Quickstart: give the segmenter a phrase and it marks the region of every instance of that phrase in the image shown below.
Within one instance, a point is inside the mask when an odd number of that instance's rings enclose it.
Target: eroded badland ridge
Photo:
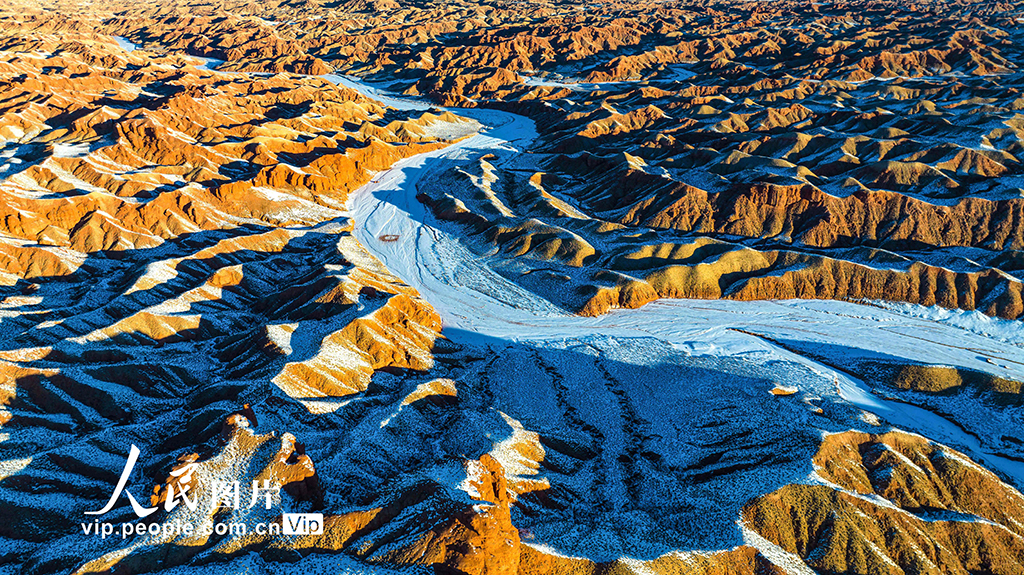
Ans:
[[[434,572],[459,574],[1024,573],[1024,298],[1024,53],[1024,4],[1017,2],[409,2],[402,0],[269,2],[0,0],[0,573]],[[118,485],[131,445],[141,454],[124,487],[152,514],[141,520],[124,494],[101,519],[114,524],[242,524],[248,532],[142,533],[104,538],[83,531]],[[197,494],[231,481],[281,484],[272,510],[201,497],[195,507],[167,505],[189,485]],[[302,511],[324,515],[322,534],[260,533],[254,528]]]

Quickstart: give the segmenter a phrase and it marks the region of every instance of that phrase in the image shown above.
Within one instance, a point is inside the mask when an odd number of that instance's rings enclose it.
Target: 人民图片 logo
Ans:
[[[280,522],[259,522],[251,525],[242,521],[214,523],[212,518],[220,509],[241,510],[255,509],[262,500],[264,510],[271,510],[276,502],[280,502],[281,485],[268,479],[252,479],[250,492],[244,495],[241,481],[210,477],[204,482],[209,487],[197,486],[196,475],[201,466],[194,461],[171,470],[162,507],[164,511],[170,513],[183,503],[190,512],[198,512],[206,518],[197,523],[195,514],[188,514],[186,519],[161,522],[123,522],[120,526],[97,519],[90,523],[81,523],[84,535],[98,535],[105,538],[119,532],[123,540],[131,535],[158,535],[162,533],[166,536],[181,534],[189,536],[198,534],[237,535],[242,536],[251,531],[260,534],[275,534],[294,535],[319,534],[323,532],[323,514],[285,513]],[[113,511],[124,494],[138,519],[145,519],[160,509],[160,505],[144,507],[129,490],[130,479],[142,451],[132,444],[125,465],[110,498],[100,510],[84,511],[87,516],[102,516]]]

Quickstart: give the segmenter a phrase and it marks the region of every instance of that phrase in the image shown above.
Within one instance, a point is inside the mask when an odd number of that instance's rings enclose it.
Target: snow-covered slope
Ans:
[[[896,427],[962,450],[1019,488],[1024,486],[1024,464],[998,451],[1019,455],[1006,434],[1020,428],[1020,408],[996,409],[983,400],[938,398],[863,381],[850,368],[863,364],[936,365],[1018,381],[1024,378],[1024,344],[1008,322],[976,314],[968,322],[951,320],[945,311],[828,301],[662,300],[634,310],[617,310],[595,319],[570,314],[491,269],[498,262],[461,236],[459,226],[438,223],[415,197],[425,189],[459,198],[466,183],[445,176],[454,166],[469,165],[489,153],[488,163],[512,168],[524,161],[535,132],[530,120],[501,111],[459,110],[491,128],[450,148],[403,160],[352,196],[349,205],[361,243],[393,272],[417,289],[442,315],[446,336],[490,359],[461,375],[492,400],[491,406],[545,437],[560,437],[562,452],[589,451],[595,458],[570,473],[556,467],[565,454],[550,448],[545,455],[555,466],[541,473],[572,511],[515,517],[549,552],[600,559],[628,556],[647,559],[674,550],[723,548],[747,542],[773,558],[780,552],[735,524],[740,509],[754,494],[792,483],[819,483],[821,477],[808,466],[806,457],[823,435],[854,428],[874,433]],[[956,409],[955,421],[939,415]]]

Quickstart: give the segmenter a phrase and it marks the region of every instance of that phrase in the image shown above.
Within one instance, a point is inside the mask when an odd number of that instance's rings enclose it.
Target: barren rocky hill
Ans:
[[[541,119],[543,144],[535,149],[534,185],[575,204],[590,218],[634,228],[674,231],[658,238],[682,244],[707,236],[759,252],[736,277],[729,266],[708,262],[714,288],[664,275],[667,264],[692,269],[695,261],[653,261],[630,270],[615,266],[621,250],[583,250],[564,257],[594,272],[579,282],[580,296],[563,305],[587,313],[640,305],[656,297],[883,299],[967,309],[1014,319],[1024,313],[1020,291],[1020,116],[1019,27],[1012,4],[995,2],[937,3],[862,2],[821,5],[722,2],[678,3],[528,4],[424,3],[305,5],[296,13],[290,5],[200,5],[183,21],[170,6],[104,22],[109,29],[141,44],[226,60],[222,69],[319,74],[334,70],[385,82],[396,90],[447,105],[501,107]],[[528,185],[509,174],[495,174],[508,188]],[[581,231],[556,221],[547,223],[574,235]],[[522,224],[490,220],[495,230]],[[613,285],[599,276],[626,276]],[[581,233],[587,243],[603,240]]]
[[[464,1],[0,0],[0,573],[298,572],[498,574],[1024,573],[1024,294],[1024,53],[1024,4],[986,1],[702,2]],[[236,505],[207,495],[224,483],[281,485],[271,507]],[[323,533],[259,532],[257,526],[283,526],[285,513],[322,513]],[[205,523],[241,525],[244,531],[198,532]],[[86,529],[95,520],[117,525],[110,537]],[[190,485],[199,504],[171,506]],[[189,534],[160,531],[171,524],[195,527]]]

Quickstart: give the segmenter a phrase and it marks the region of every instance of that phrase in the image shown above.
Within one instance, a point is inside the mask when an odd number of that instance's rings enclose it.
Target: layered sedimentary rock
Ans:
[[[812,569],[828,572],[895,573],[915,572],[932,573],[972,572],[1013,573],[1021,569],[1023,560],[1020,516],[1024,503],[1020,494],[1001,483],[998,478],[955,451],[934,444],[918,436],[896,433],[873,435],[852,432],[827,437],[815,459],[815,466],[825,485],[788,486],[751,503],[743,512],[746,524],[785,551],[803,557]]]
[[[459,156],[407,189],[488,265],[558,311],[593,316],[666,298],[880,300],[971,310],[1012,320],[1023,316],[1020,3],[859,1],[839,4],[708,2],[292,2],[178,1],[167,3],[49,0],[0,5],[0,497],[0,571],[141,573],[161,570],[415,572],[510,574],[1020,573],[1024,503],[1007,472],[983,467],[1021,455],[1021,384],[1014,377],[865,350],[746,334],[810,362],[786,364],[694,354],[652,338],[564,337],[548,349],[527,341],[448,341],[440,314],[357,241],[345,203],[353,192],[401,160],[450,145],[482,128],[456,111],[395,109],[338,85],[354,73],[385,97],[389,89],[421,104],[505,109],[530,117],[538,132],[516,141],[517,157]],[[252,527],[247,533],[90,538],[78,525],[110,498],[131,444],[142,451],[127,491],[156,514],[139,520],[123,496],[103,520],[120,524],[234,522]],[[903,430],[854,406],[825,370],[848,374],[888,401],[919,405],[963,434],[985,461]],[[256,480],[281,485],[272,510],[244,511],[205,499],[198,511],[164,509],[184,487]],[[257,533],[256,523],[280,525],[291,512],[323,513],[323,534]],[[1011,344],[976,352],[1004,370],[1018,359]]]
[[[0,421],[4,428],[4,459],[17,465],[3,472],[4,562],[40,570],[141,570],[155,559],[187,563],[200,553],[232,554],[210,541],[151,540],[130,552],[100,547],[91,562],[81,563],[82,549],[41,545],[67,536],[85,511],[103,508],[107,480],[118,476],[130,443],[141,446],[146,475],[155,479],[152,505],[161,506],[176,483],[171,472],[197,463],[197,479],[272,479],[281,483],[289,501],[323,506],[323,496],[311,462],[293,436],[256,433],[252,408],[231,416],[243,401],[311,415],[332,412],[346,396],[366,391],[376,370],[428,370],[441,325],[433,309],[354,241],[344,207],[348,194],[399,159],[438,148],[476,131],[477,123],[442,112],[398,112],[317,76],[224,74],[183,53],[126,50],[112,36],[96,32],[99,12],[82,21],[54,12],[17,14],[6,7],[0,73],[3,96],[0,283],[4,283]]]
[[[1017,30],[1008,10],[988,4],[906,6],[881,2],[812,8],[712,2],[666,6],[652,12],[631,3],[555,8],[539,3],[514,9],[498,4],[346,5],[335,10],[313,9],[308,19],[289,18],[271,4],[258,19],[234,13],[214,23],[215,29],[242,28],[239,37],[199,36],[197,25],[172,22],[183,33],[174,45],[158,39],[160,29],[173,21],[155,10],[148,22],[117,21],[117,30],[137,40],[180,48],[186,40],[202,52],[228,58],[227,68],[275,71],[300,53],[335,68],[391,83],[393,89],[460,106],[502,106],[530,114],[540,122],[544,156],[532,164],[548,192],[571,202],[589,217],[639,230],[664,230],[659,243],[710,236],[760,251],[767,264],[753,264],[743,287],[727,279],[716,289],[682,280],[653,279],[608,265],[596,265],[605,281],[585,280],[568,308],[598,314],[612,307],[634,307],[657,297],[884,299],[967,309],[1010,318],[1020,316],[1020,118]],[[251,38],[252,53],[225,54],[241,37]],[[499,230],[522,223],[493,221],[497,242],[509,236]],[[660,277],[677,275],[659,261],[651,271]],[[544,219],[544,224],[581,236],[579,229]],[[287,57],[275,54],[276,44],[293,46]],[[578,264],[589,253],[585,248],[568,259]]]
[[[727,281],[716,290],[678,280],[653,280],[626,270],[597,266],[614,281],[584,281],[579,290],[591,295],[565,305],[588,314],[643,304],[655,297],[689,297],[883,299],[969,309],[1013,319],[1022,314],[1018,253],[1021,249],[1020,110],[1017,27],[1007,6],[985,3],[903,5],[889,2],[862,2],[832,7],[785,5],[768,8],[734,2],[678,3],[652,11],[635,4],[505,6],[500,3],[347,3],[336,7],[307,3],[298,14],[278,2],[252,7],[213,2],[196,6],[180,3],[134,12],[111,9],[104,28],[147,47],[225,60],[221,69],[316,74],[337,70],[389,83],[393,89],[449,105],[510,107],[540,120],[545,156],[537,174],[557,175],[546,191],[572,201],[590,217],[635,229],[674,230],[691,237],[710,236],[761,251],[768,265],[753,265],[746,286]],[[29,14],[24,25],[42,31],[54,26],[47,14]],[[654,274],[673,276],[663,263]]]

